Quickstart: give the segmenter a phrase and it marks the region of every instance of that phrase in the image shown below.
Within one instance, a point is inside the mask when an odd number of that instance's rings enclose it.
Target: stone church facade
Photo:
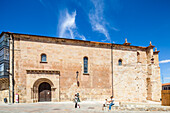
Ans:
[[[0,78],[0,102],[5,98],[10,101],[15,101],[16,94],[19,94],[19,103],[30,103],[44,101],[50,101],[54,102],[65,101],[72,101],[74,97],[75,93],[79,93],[81,101],[91,101],[95,100],[100,101],[109,98],[112,94],[116,101],[137,102],[144,102],[148,100],[156,101],[160,101],[161,95],[160,69],[158,55],[159,51],[153,50],[155,46],[150,43],[149,47],[132,46],[126,40],[124,44],[115,44],[98,42],[69,39],[50,37],[31,35],[14,33],[2,32],[0,36],[1,49],[0,70],[1,71]]]

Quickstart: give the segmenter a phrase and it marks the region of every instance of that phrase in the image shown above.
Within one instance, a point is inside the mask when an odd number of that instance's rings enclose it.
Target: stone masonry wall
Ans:
[[[119,50],[115,50],[114,53],[114,91],[115,98],[120,101],[132,101],[137,102],[146,101],[147,94],[146,91],[146,81],[147,73],[146,60],[142,60],[147,58],[145,53],[144,55],[144,51],[140,51],[141,55],[141,63],[138,63],[137,60],[137,53],[136,51],[132,51],[124,50],[125,51]],[[120,67],[118,64],[118,60],[121,59],[122,59],[122,64]]]
[[[82,99],[84,100],[88,100],[91,98],[93,98],[97,100],[101,100],[101,92],[105,95],[107,95],[102,98],[103,99],[110,96],[111,94],[110,88],[111,86],[109,76],[110,78],[110,50],[106,49],[101,52],[101,48],[92,48],[79,46],[63,45],[47,43],[40,43],[34,42],[20,41],[20,49],[20,53],[15,55],[15,61],[18,61],[20,68],[20,73],[16,73],[16,92],[20,92],[21,96],[20,97],[20,102],[26,102],[23,100],[28,100],[28,94],[26,94],[27,90],[31,90],[26,86],[28,86],[32,87],[30,85],[26,85],[30,76],[27,75],[26,70],[53,70],[60,71],[60,95],[61,101],[64,100],[69,100],[73,98],[75,93],[79,92]],[[83,74],[83,56],[87,56],[89,60],[89,74]],[[40,55],[44,52],[47,56],[47,63],[40,63]],[[76,72],[79,71],[79,76],[78,78],[80,83],[80,87],[77,87],[77,83],[75,86],[73,85],[78,82],[76,80]],[[107,60],[103,63],[103,59]],[[19,43],[19,42],[16,41],[16,43]],[[107,53],[108,54],[103,54],[103,53]]]
[[[105,100],[103,99],[108,98],[112,95],[111,86],[112,88],[111,61],[111,51],[110,47],[103,47],[102,45],[90,47],[82,42],[78,44],[73,41],[69,41],[63,40],[63,44],[59,43],[53,39],[48,38],[46,39],[37,38],[32,41],[32,37],[25,37],[25,40],[20,40],[18,36],[15,41],[15,84],[15,93],[19,93],[20,97],[20,102],[27,102],[32,98],[28,95],[31,95],[29,91],[32,86],[32,83],[37,80],[29,77],[33,77],[27,74],[26,70],[51,70],[60,71],[59,86],[59,101],[69,101],[73,99],[75,93],[80,93],[80,100]],[[114,80],[113,84],[114,88],[114,96],[117,100],[122,101],[126,101],[137,102],[146,101],[147,93],[147,55],[145,51],[140,49],[136,50],[127,49],[127,50],[119,48],[120,49],[114,48],[113,51],[113,68]],[[88,57],[88,74],[83,74],[83,59],[85,56]],[[40,61],[42,52],[47,55],[47,63],[41,63]],[[140,52],[141,63],[137,63],[137,51]],[[77,86],[76,74],[77,70],[79,72],[78,79],[80,86]],[[120,66],[118,64],[118,59],[122,59],[124,65]],[[83,47],[81,43],[84,45]],[[154,80],[158,80],[157,78]],[[28,83],[33,82],[30,84]],[[158,76],[160,75],[156,74]]]
[[[7,98],[7,101],[9,101],[9,90],[1,90],[0,93],[0,104],[1,102],[4,103],[4,98]]]

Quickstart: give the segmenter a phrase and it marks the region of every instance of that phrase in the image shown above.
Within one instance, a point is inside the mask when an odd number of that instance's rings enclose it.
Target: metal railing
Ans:
[[[4,71],[0,71],[0,76],[8,76],[10,74],[8,72]]]

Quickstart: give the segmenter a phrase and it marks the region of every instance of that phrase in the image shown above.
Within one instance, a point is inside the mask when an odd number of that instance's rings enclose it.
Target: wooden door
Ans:
[[[39,102],[50,101],[51,101],[51,88],[50,84],[49,84],[45,82],[44,82],[40,84],[39,87]]]
[[[162,101],[162,105],[165,106],[170,106],[170,90],[162,90],[161,93]]]

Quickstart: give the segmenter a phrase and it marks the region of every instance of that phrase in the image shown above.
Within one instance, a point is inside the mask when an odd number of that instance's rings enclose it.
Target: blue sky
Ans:
[[[4,31],[8,31],[18,33],[22,33],[48,36],[68,38],[84,40],[104,42],[112,42],[120,44],[124,43],[125,37],[132,45],[143,46],[148,46],[150,41],[152,41],[152,44],[156,46],[161,52],[159,53],[160,57],[161,77],[162,75],[164,79],[164,83],[170,82],[170,0],[0,0],[0,32]]]

